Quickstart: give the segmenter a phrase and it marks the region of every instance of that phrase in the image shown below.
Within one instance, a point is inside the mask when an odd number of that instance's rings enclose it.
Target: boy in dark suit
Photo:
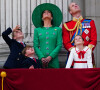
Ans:
[[[39,60],[34,58],[34,53],[35,55],[34,48],[33,50],[32,46],[27,45],[23,50],[22,53],[26,58],[23,62],[22,64],[23,68],[27,68],[32,69],[37,68],[41,68],[41,66]]]
[[[18,68],[22,68],[21,62],[24,60],[24,57],[21,53],[24,47],[25,47],[25,43],[23,41],[24,36],[20,28],[21,27],[17,25],[13,30],[9,27],[7,30],[2,33],[2,36],[5,41],[8,45],[10,50],[10,53],[3,67],[6,69]],[[12,40],[8,35],[12,33]]]

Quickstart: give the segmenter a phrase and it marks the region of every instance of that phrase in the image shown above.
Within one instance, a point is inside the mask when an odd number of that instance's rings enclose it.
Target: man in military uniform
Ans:
[[[74,42],[74,37],[77,35],[82,35],[82,36],[84,40],[84,45],[87,46],[93,51],[96,46],[97,42],[97,34],[95,24],[93,20],[89,19],[83,19],[82,14],[81,16],[81,11],[80,7],[75,3],[73,2],[69,5],[68,9],[69,13],[73,16],[73,20],[70,21],[63,24],[63,29],[62,27],[63,31],[63,42],[65,49],[69,51],[70,52],[73,47],[74,49],[74,44],[73,40]],[[94,59],[93,60],[93,64],[95,64]]]

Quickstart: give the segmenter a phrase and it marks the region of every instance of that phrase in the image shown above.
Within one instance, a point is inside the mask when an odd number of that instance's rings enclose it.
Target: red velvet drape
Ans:
[[[98,68],[95,68],[91,69],[36,69],[32,70],[26,69],[0,69],[0,73],[2,71],[6,71],[7,75],[6,79],[5,77],[4,80],[4,90],[100,90],[100,69]],[[1,76],[0,78],[0,90],[1,90]]]

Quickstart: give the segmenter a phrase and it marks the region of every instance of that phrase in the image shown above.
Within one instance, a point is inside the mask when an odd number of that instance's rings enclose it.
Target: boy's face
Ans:
[[[24,36],[22,32],[23,31],[18,30],[14,32],[14,39],[24,38]]]
[[[27,56],[27,57],[34,54],[35,53],[33,48],[31,47],[29,48],[27,48],[26,51],[25,56]]]
[[[75,43],[73,44],[77,45],[84,44],[84,42],[81,36],[76,36],[75,39]]]

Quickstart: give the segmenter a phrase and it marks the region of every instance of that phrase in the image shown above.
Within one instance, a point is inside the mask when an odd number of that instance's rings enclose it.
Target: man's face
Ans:
[[[27,48],[26,51],[25,56],[27,56],[27,57],[34,54],[35,53],[33,48],[31,47],[29,48]]]
[[[72,2],[69,6],[70,11],[68,12],[72,15],[78,13],[76,12],[81,12],[80,8],[77,4],[73,2],[73,4]]]
[[[18,30],[14,32],[14,39],[24,38],[22,37],[24,37],[23,33],[19,30]]]

